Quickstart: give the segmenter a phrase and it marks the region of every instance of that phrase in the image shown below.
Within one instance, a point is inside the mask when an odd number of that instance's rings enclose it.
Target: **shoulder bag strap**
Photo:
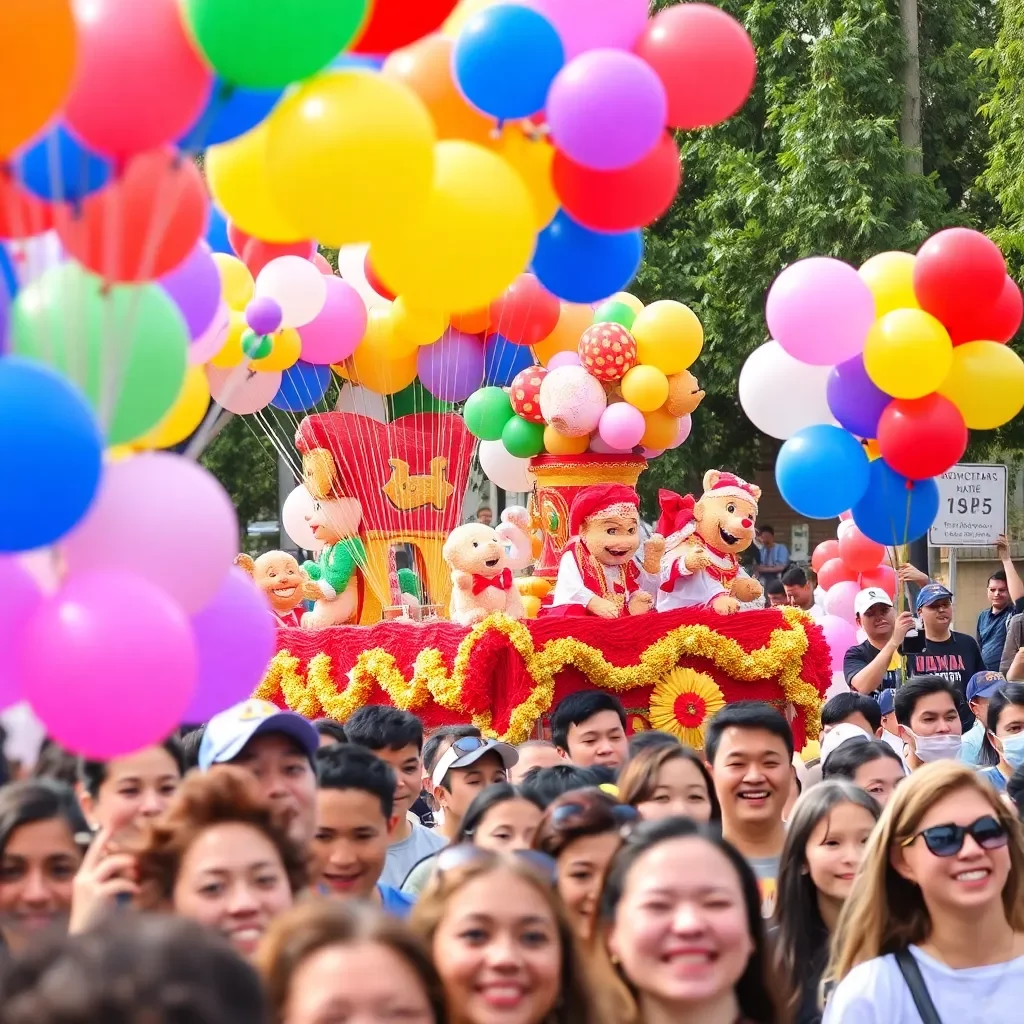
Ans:
[[[936,1008],[929,993],[917,961],[908,949],[902,949],[895,954],[897,964],[909,989],[923,1024],[942,1024]]]

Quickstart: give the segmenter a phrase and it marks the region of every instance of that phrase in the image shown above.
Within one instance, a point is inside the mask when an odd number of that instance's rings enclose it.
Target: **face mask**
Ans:
[[[1005,761],[1015,770],[1024,766],[1024,732],[1017,735],[1000,740]]]
[[[920,737],[909,730],[914,739],[917,758],[924,763],[928,763],[945,759],[955,760],[959,758],[962,744],[962,735],[942,734],[925,737]]]

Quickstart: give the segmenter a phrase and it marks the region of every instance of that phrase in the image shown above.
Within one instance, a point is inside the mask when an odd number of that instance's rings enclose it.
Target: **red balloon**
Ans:
[[[830,560],[840,558],[838,540],[829,539],[818,544],[812,553],[811,564],[811,568],[815,573],[819,573],[823,565]]]
[[[0,239],[19,239],[32,237],[44,233],[52,227],[55,213],[54,206],[24,189],[18,181],[10,165],[0,165]]]
[[[883,545],[876,542],[865,536],[856,526],[845,528],[838,541],[840,556],[845,564],[852,572],[857,573],[868,571],[876,567],[885,556],[885,549]]]
[[[954,345],[977,340],[986,340],[1005,343],[1012,339],[1019,328],[1024,317],[1024,299],[1017,284],[1007,275],[999,296],[994,303],[980,310],[972,310],[972,315],[964,316],[963,321],[950,325],[950,334]]]
[[[613,171],[600,171],[577,164],[558,150],[555,154],[552,171],[553,186],[566,212],[577,222],[590,229],[603,232],[620,232],[647,225],[665,213],[671,205],[681,183],[682,169],[678,148],[671,134],[665,133],[660,142],[640,161],[624,169]]]
[[[664,84],[669,100],[667,124],[671,127],[690,129],[710,126],[724,121],[740,109],[752,90],[756,74],[756,55],[752,41],[742,25],[725,12],[707,4],[687,3],[665,9],[652,19],[634,49],[637,54],[651,65]]]
[[[560,301],[544,288],[534,275],[523,273],[513,282],[502,296],[490,304],[490,334],[498,334],[514,344],[523,345],[535,345],[546,339],[554,330],[560,317]]]
[[[845,581],[857,581],[857,573],[851,570],[840,557],[835,557],[825,562],[817,572],[818,582],[822,589],[828,590],[837,583]]]
[[[375,0],[367,25],[350,52],[374,55],[387,54],[398,48],[411,44],[439,28],[453,11],[459,0],[416,0],[415,4],[408,0]]]
[[[255,278],[266,264],[279,257],[287,255],[297,255],[304,259],[311,260],[316,251],[315,243],[311,241],[300,241],[289,243],[270,243],[252,237],[230,222],[227,229],[229,242],[237,255]]]
[[[379,295],[389,301],[394,301],[396,296],[383,282],[376,273],[370,262],[368,251],[364,258],[364,275],[371,288]]]
[[[892,567],[886,564],[880,564],[874,568],[860,574],[858,581],[862,590],[871,587],[878,587],[885,591],[892,600],[895,596],[896,590],[896,575]]]
[[[151,281],[171,271],[187,258],[198,241],[205,235],[208,215],[208,199],[202,176],[195,163],[169,148],[151,150],[130,158],[122,174],[104,189],[85,198],[77,206],[62,204],[57,208],[56,229],[67,252],[93,272],[110,281]]]
[[[912,480],[922,480],[941,475],[954,465],[965,452],[968,441],[968,433],[962,414],[950,400],[936,392],[918,399],[896,399],[890,402],[880,417],[877,434],[880,453],[887,464],[898,473]]]

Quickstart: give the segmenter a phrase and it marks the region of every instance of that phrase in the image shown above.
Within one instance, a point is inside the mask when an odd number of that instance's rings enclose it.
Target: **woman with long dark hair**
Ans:
[[[679,815],[689,817],[698,822],[720,821],[721,813],[711,776],[703,761],[695,751],[678,743],[651,746],[638,752],[623,770],[618,781],[619,798],[622,802],[635,807],[643,820],[652,820]]]
[[[985,725],[986,731],[982,746],[981,763],[988,766],[980,769],[979,774],[993,784],[999,792],[1006,792],[1008,783],[1016,769],[1024,765],[1024,683],[1006,683],[989,698]]]

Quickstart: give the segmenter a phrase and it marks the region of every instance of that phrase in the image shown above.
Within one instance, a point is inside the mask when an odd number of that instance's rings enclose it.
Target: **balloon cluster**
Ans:
[[[776,461],[776,477],[782,496],[795,510],[812,518],[831,518],[849,509],[862,535],[879,544],[902,545],[926,533],[939,509],[936,479],[964,456],[970,429],[993,429],[1009,421],[1024,408],[1024,361],[1007,343],[1020,327],[1024,305],[1019,287],[1008,277],[1002,252],[986,236],[966,228],[951,228],[930,236],[916,253],[888,252],[871,257],[859,270],[832,258],[814,257],[792,264],[777,277],[767,296],[766,319],[773,339],[750,355],[739,377],[740,402],[751,421],[762,431],[785,441]]]

